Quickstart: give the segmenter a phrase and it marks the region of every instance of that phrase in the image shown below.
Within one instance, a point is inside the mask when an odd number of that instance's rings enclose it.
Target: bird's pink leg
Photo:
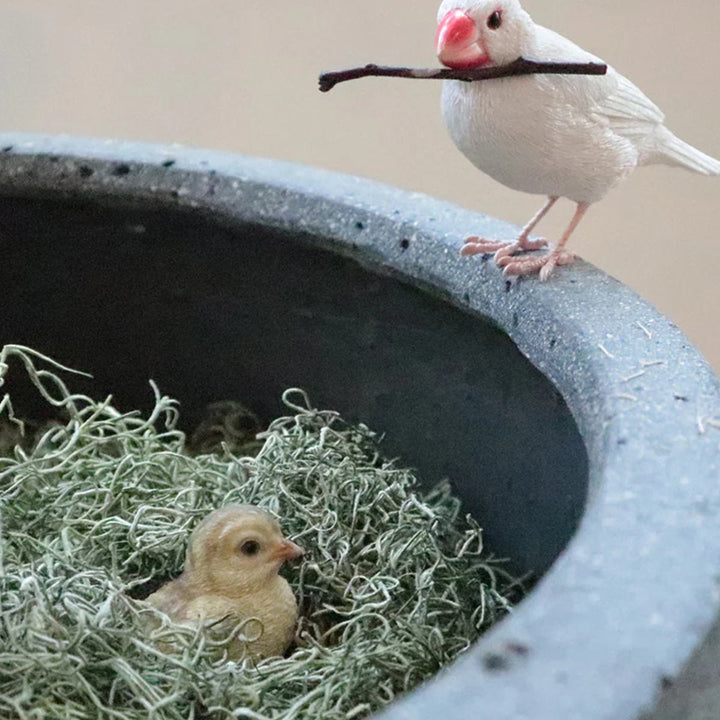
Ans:
[[[499,241],[489,240],[475,236],[467,238],[461,251],[461,255],[471,255],[483,253],[495,252],[495,262],[499,261],[503,257],[508,257],[518,251],[524,251],[541,249],[547,245],[547,241],[543,239],[535,240],[529,240],[529,236],[532,231],[557,201],[558,197],[549,197],[547,202],[523,228],[519,236],[514,240]]]
[[[504,273],[510,275],[529,275],[538,273],[541,281],[546,280],[556,266],[571,264],[575,258],[574,254],[567,251],[563,248],[567,242],[586,212],[590,204],[583,202],[578,204],[576,211],[569,225],[557,245],[553,247],[547,254],[539,256],[523,258],[504,257],[498,261],[498,265],[504,268]]]

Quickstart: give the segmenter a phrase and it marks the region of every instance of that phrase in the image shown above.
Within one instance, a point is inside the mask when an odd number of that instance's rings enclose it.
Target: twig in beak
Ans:
[[[319,78],[319,88],[321,92],[328,92],[338,83],[369,76],[401,77],[415,79],[455,79],[468,82],[522,75],[537,74],[565,74],[604,75],[607,71],[607,65],[599,63],[579,63],[539,62],[520,58],[506,65],[466,69],[439,68],[435,69],[417,69],[402,67],[379,66],[374,64],[369,64],[363,67],[321,74]]]

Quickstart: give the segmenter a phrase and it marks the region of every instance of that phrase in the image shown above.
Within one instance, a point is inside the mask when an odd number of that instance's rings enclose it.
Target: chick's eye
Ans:
[[[496,10],[488,17],[487,24],[488,28],[495,30],[501,26],[502,22],[502,16],[500,11]]]
[[[253,556],[257,555],[260,550],[260,543],[254,540],[246,540],[240,544],[239,549],[242,554],[248,556]]]

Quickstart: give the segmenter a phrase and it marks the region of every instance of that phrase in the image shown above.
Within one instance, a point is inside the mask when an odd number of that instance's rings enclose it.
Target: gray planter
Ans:
[[[180,400],[189,426],[205,402],[232,397],[250,399],[266,417],[279,410],[279,392],[290,384],[305,387],[318,406],[330,406],[387,434],[386,449],[416,467],[428,483],[447,475],[486,529],[487,546],[522,569],[546,573],[515,614],[488,634],[447,671],[382,714],[389,719],[635,719],[662,698],[664,717],[694,696],[674,681],[713,623],[720,577],[720,390],[710,368],[676,328],[628,289],[585,263],[558,270],[550,282],[507,282],[492,264],[456,252],[465,234],[511,232],[503,223],[430,199],[362,180],[285,164],[200,151],[126,143],[5,135],[0,138],[1,340],[29,344],[67,363],[95,373],[95,392],[113,392],[121,407],[148,405],[148,377]]]

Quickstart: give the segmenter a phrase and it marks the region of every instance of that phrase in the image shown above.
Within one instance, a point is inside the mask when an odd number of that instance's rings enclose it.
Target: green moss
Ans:
[[[465,650],[479,634],[509,609],[501,591],[512,584],[495,564],[482,557],[481,530],[471,518],[462,518],[459,503],[445,482],[427,494],[417,491],[414,473],[382,457],[376,435],[364,426],[349,426],[335,412],[314,410],[302,390],[287,390],[283,398],[291,414],[276,420],[259,437],[263,444],[255,457],[235,455],[227,442],[214,454],[188,454],[184,434],[176,429],[177,403],[155,391],[155,408],[149,417],[117,411],[109,399],[99,402],[70,392],[58,375],[62,368],[27,348],[7,345],[0,355],[0,380],[7,374],[9,356],[20,359],[42,396],[70,419],[48,428],[30,449],[16,445],[11,455],[0,459],[0,716],[7,718],[270,718],[338,719],[365,716],[420,683]],[[142,629],[141,615],[150,611],[142,599],[157,583],[180,572],[190,531],[209,511],[229,502],[256,503],[279,516],[284,532],[307,550],[304,560],[285,571],[302,607],[298,643],[286,658],[269,659],[258,665],[219,662],[211,640],[194,629],[167,624],[161,632],[174,636],[177,654],[164,655]],[[6,395],[0,409],[12,419],[12,403]]]

